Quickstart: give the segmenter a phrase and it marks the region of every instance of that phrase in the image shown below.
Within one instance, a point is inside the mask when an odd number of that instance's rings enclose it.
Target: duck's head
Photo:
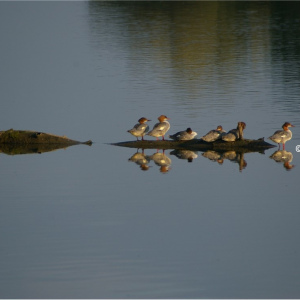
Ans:
[[[186,131],[189,135],[190,134],[193,132],[191,128],[187,128]]]
[[[242,122],[238,122],[238,128],[240,126],[242,129],[243,131],[246,127],[246,123],[241,121]]]
[[[137,121],[141,124],[146,123],[148,121],[152,121],[144,117],[141,118]]]
[[[162,115],[158,117],[158,119],[161,123],[162,122],[166,120],[170,120],[169,119],[167,116],[163,115]]]
[[[282,126],[282,127],[284,130],[288,130],[288,127],[295,127],[295,126],[288,122],[285,122]]]

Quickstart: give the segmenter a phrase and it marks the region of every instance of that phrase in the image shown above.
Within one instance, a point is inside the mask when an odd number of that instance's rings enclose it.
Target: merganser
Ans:
[[[285,148],[285,143],[291,139],[292,137],[292,133],[290,129],[287,127],[295,127],[295,126],[288,122],[285,122],[282,126],[283,130],[279,130],[275,132],[272,136],[269,137],[269,139],[278,144],[280,150],[280,144],[284,145],[283,146],[283,151]]]
[[[144,135],[149,131],[149,127],[148,124],[146,124],[147,121],[151,121],[144,117],[143,117],[139,119],[137,124],[131,129],[126,132],[128,132],[135,136],[137,139],[138,141],[138,137],[142,137],[142,140],[144,140]]]
[[[246,124],[243,122],[238,122],[237,128],[235,129],[230,130],[230,131],[222,136],[222,140],[227,141],[225,142],[230,142],[235,141],[241,139],[243,139],[243,131],[246,127]]]
[[[173,135],[169,135],[170,138],[177,141],[184,140],[189,140],[194,139],[194,138],[197,134],[198,133],[194,131],[193,132],[191,128],[188,128],[184,131],[180,131]]]
[[[207,142],[213,142],[219,139],[221,139],[222,135],[226,134],[225,133],[225,129],[224,131],[221,125],[219,125],[216,130],[212,130],[210,131],[205,135],[201,138],[203,140]]]
[[[170,128],[170,123],[166,120],[170,120],[164,115],[160,115],[162,116],[158,117],[159,123],[156,123],[151,131],[146,134],[155,137],[156,137],[157,140],[159,140],[159,137],[162,136],[162,140],[164,140],[164,137],[166,133]]]

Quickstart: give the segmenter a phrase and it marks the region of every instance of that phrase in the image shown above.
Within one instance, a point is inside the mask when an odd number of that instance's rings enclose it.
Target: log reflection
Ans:
[[[55,151],[61,149],[65,149],[73,145],[52,144],[31,144],[25,145],[5,144],[0,144],[0,153],[3,153],[9,155],[33,154],[41,154],[43,153]]]

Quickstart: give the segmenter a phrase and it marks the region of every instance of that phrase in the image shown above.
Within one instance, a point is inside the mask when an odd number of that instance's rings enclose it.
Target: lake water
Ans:
[[[300,2],[24,2],[0,2],[1,67],[0,72],[1,129],[27,129],[63,135],[79,141],[93,140],[93,146],[80,145],[42,154],[0,155],[0,298],[300,298],[300,292],[300,184],[300,155],[295,148],[300,144]],[[127,132],[142,115],[152,120],[148,125],[153,126],[161,114],[168,115],[171,125],[170,134],[191,127],[200,137],[220,124],[227,130],[235,128],[238,121],[246,121],[245,138],[267,138],[287,120],[293,124],[293,139],[286,144],[286,151],[294,157],[287,168],[270,157],[278,148],[267,149],[264,153],[245,153],[243,165],[237,160],[214,161],[205,158],[199,150],[190,164],[186,159],[178,159],[170,149],[165,151],[167,166],[158,165],[151,159],[145,171],[130,159],[138,149],[113,146],[109,144],[136,139]],[[146,148],[144,154],[151,156],[157,151]]]

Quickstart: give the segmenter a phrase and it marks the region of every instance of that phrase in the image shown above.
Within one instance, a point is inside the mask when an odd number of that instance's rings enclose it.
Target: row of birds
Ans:
[[[143,141],[145,134],[154,137],[158,140],[160,136],[165,141],[165,135],[170,128],[169,118],[164,115],[158,117],[159,122],[154,125],[152,130],[149,132],[149,126],[147,122],[152,121],[144,117],[140,118],[137,123],[133,128],[127,131],[138,139],[140,136]],[[220,125],[215,129],[210,131],[205,135],[200,138],[207,142],[213,142],[219,139],[229,142],[235,141],[241,138],[243,131],[246,127],[246,124],[243,122],[238,122],[237,128],[232,129],[227,132]],[[291,123],[287,122],[282,125],[283,130],[278,130],[271,136],[268,138],[279,145],[282,144],[285,150],[285,143],[292,138],[292,133],[289,127],[295,127]],[[193,131],[191,128],[188,128],[184,131],[180,131],[174,134],[168,136],[173,140],[179,141],[182,140],[192,140],[197,136],[197,132]]]

